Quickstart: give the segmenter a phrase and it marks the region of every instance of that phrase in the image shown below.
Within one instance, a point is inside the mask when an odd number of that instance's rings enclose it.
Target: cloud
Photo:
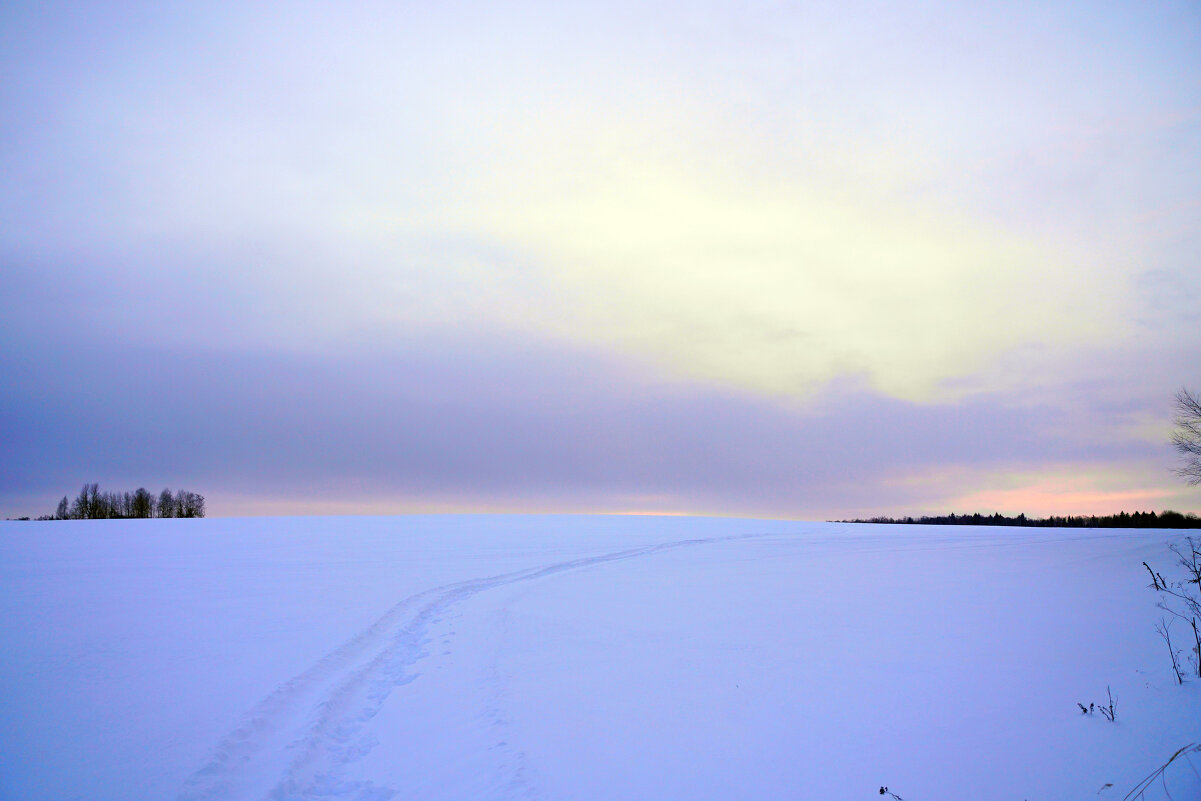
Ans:
[[[424,8],[367,4],[345,9],[135,5],[120,19],[99,6],[3,9],[0,151],[0,337],[5,341],[2,422],[14,454],[1,478],[9,498],[81,481],[190,483],[248,507],[295,498],[458,508],[637,509],[821,514],[948,497],[948,489],[903,480],[943,465],[990,483],[1040,464],[1103,465],[1159,458],[1160,402],[1196,373],[1198,161],[1201,121],[1195,9],[1143,8],[1083,13],[1031,4],[997,11],[956,6],[769,7],[634,5],[462,4]]]
[[[1156,458],[1160,449],[1137,438],[1079,433],[1054,406],[1012,410],[1002,397],[935,406],[892,400],[852,383],[828,390],[804,409],[749,393],[661,377],[600,351],[552,346],[541,340],[496,333],[485,342],[474,337],[427,339],[418,347],[364,347],[333,354],[117,345],[66,339],[25,345],[0,360],[7,380],[0,398],[0,416],[9,456],[0,475],[0,502],[11,514],[36,512],[88,479],[120,488],[164,484],[204,492],[216,514],[279,506],[293,497],[304,510],[629,511],[743,514],[810,517],[879,512],[965,491],[963,482],[898,481],[949,468],[980,479],[1050,463],[1111,464]]]
[[[631,353],[649,356],[666,369],[771,394],[803,396],[840,375],[865,374],[876,388],[897,398],[933,398],[946,378],[974,372],[1010,349],[1033,342],[1054,342],[1057,349],[1123,337],[1127,332],[1114,313],[1121,277],[1106,280],[1060,254],[973,220],[931,210],[870,201],[866,195],[807,187],[740,184],[717,174],[650,166],[600,178],[579,176],[580,191],[533,197],[516,188],[484,223],[492,235],[539,265],[561,300],[576,309],[563,326],[552,319],[538,322],[562,335],[605,343]],[[1088,307],[1066,301],[1088,285]]]
[[[44,271],[47,262],[75,264],[60,277],[172,284],[234,298],[225,317],[239,334],[304,348],[475,322],[615,350],[673,373],[774,395],[806,396],[838,376],[863,375],[882,393],[913,400],[947,399],[956,378],[984,374],[1003,354],[1033,344],[1062,352],[1136,337],[1144,305],[1129,303],[1148,268],[1179,275],[1185,257],[1145,222],[1139,239],[1113,234],[1157,207],[1170,225],[1190,231],[1197,182],[1181,178],[1178,155],[1195,162],[1198,149],[1179,138],[1199,125],[1188,87],[1160,80],[1179,43],[1148,53],[1142,35],[1112,45],[1139,65],[1108,84],[1116,58],[1085,46],[1112,36],[1101,21],[1016,54],[988,37],[994,23],[1024,37],[1021,21],[883,10],[858,18],[803,9],[751,19],[716,4],[682,20],[663,8],[553,11],[535,4],[500,13],[474,7],[438,13],[364,7],[334,15],[313,7],[293,16],[236,8],[145,15],[130,31],[100,24],[96,33],[110,43],[94,64],[73,56],[55,64],[29,53],[14,64],[19,86],[58,85],[15,126],[5,250]],[[35,18],[27,35],[54,43],[54,28]]]

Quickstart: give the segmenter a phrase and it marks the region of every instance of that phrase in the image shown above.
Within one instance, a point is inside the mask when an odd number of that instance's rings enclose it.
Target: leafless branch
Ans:
[[[1176,428],[1171,437],[1173,445],[1185,463],[1174,471],[1190,485],[1201,485],[1201,399],[1183,387],[1175,396],[1176,417],[1174,421]]]

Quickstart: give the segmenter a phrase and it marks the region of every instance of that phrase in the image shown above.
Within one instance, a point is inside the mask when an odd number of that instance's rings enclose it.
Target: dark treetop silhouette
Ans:
[[[144,488],[139,488],[133,492],[101,492],[97,483],[84,484],[74,503],[65,496],[61,499],[54,514],[38,518],[42,520],[147,518],[201,518],[205,516],[205,500],[203,495],[186,490],[180,490],[174,494],[168,489],[164,489],[157,497]]]

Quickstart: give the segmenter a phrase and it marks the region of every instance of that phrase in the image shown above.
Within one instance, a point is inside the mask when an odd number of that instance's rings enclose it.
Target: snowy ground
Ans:
[[[0,799],[260,799],[869,799],[884,785],[907,801],[1119,799],[1182,745],[1201,741],[1201,681],[1175,687],[1142,560],[1169,574],[1172,533],[860,526],[690,518],[437,516],[381,518],[308,518],[0,523]],[[1201,760],[1178,761],[1147,798],[1201,799]],[[1107,684],[1116,695],[1117,723],[1079,713],[1076,703],[1105,700]]]

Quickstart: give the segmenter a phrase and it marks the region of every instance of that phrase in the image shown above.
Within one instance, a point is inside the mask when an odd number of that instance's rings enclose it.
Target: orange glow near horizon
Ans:
[[[310,496],[302,501],[286,497],[226,496],[216,492],[209,496],[210,515],[223,517],[264,516],[391,516],[452,514],[471,515],[598,515],[668,517],[727,517],[751,519],[828,520],[908,515],[994,513],[1035,517],[1107,515],[1122,512],[1174,510],[1183,513],[1201,514],[1200,494],[1181,483],[1157,485],[1155,481],[1164,471],[1157,465],[1140,465],[1130,470],[1086,463],[1060,463],[1037,471],[973,469],[965,466],[902,474],[889,480],[885,494],[894,497],[894,503],[850,506],[831,496],[825,504],[790,504],[786,498],[764,509],[750,505],[721,508],[685,497],[659,493],[629,493],[600,498],[574,497],[542,497],[532,494],[501,497],[412,496],[364,493]],[[919,504],[895,502],[897,494],[923,496],[933,499]]]
[[[1165,499],[1173,497],[1173,493],[1157,489],[1142,489],[1126,491],[1106,491],[1068,488],[1059,482],[1048,482],[1026,487],[1006,490],[986,490],[967,494],[956,499],[952,505],[964,512],[984,511],[1011,514],[1024,513],[1031,516],[1080,516],[1113,514],[1125,511],[1164,511]]]
[[[1101,516],[1109,514],[1173,510],[1183,513],[1201,513],[1198,494],[1180,482],[1162,482],[1165,472],[1160,465],[1148,464],[1120,467],[1077,462],[1057,464],[1034,470],[996,470],[963,468],[945,468],[894,477],[889,485],[904,492],[941,498],[933,504],[905,505],[901,508],[877,508],[864,515],[859,509],[854,516],[865,517],[877,514],[895,517],[904,515],[998,513],[1010,516],[1022,514],[1032,517],[1065,516]]]

